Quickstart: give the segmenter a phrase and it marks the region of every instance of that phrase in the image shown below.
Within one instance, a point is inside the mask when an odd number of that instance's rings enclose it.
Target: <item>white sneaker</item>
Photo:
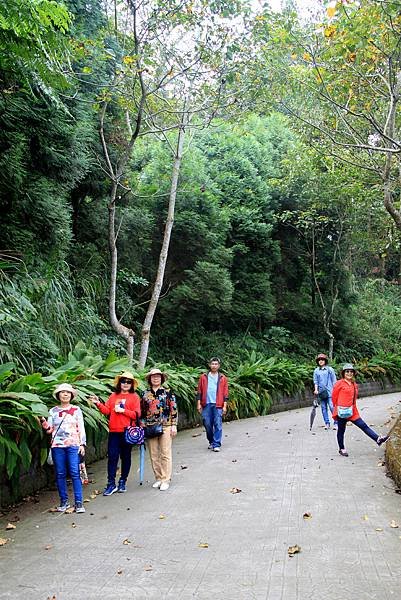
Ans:
[[[169,489],[170,485],[168,482],[162,482],[159,488],[162,491],[167,491]]]
[[[215,452],[220,452],[220,447],[214,447],[213,450]]]
[[[152,487],[156,489],[160,488],[160,487],[162,483],[162,482],[157,480],[157,481],[154,482],[152,486]]]

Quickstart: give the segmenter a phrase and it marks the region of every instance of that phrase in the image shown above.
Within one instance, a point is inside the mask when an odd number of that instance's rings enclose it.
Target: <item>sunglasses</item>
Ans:
[[[132,380],[131,379],[121,378],[120,381],[120,383],[125,384],[132,383]]]
[[[347,369],[343,372],[348,373],[354,373],[354,370],[350,369]]]

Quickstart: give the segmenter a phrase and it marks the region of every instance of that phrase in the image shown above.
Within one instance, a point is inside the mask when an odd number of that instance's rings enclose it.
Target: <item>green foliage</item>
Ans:
[[[71,23],[71,17],[64,5],[53,0],[3,0],[0,6],[0,71],[9,83],[17,76],[28,87],[34,86],[39,88],[41,92],[53,97],[50,85],[66,83],[61,68],[61,60],[67,56],[67,50],[64,35]]]

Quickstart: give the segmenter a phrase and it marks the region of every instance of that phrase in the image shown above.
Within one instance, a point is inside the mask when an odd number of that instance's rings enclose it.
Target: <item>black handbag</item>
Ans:
[[[329,393],[328,393],[327,389],[324,389],[318,394],[320,402],[321,401],[327,401],[329,397]]]
[[[158,423],[153,425],[149,425],[145,427],[145,438],[148,438],[147,439],[161,436],[163,433],[163,427],[162,423]]]

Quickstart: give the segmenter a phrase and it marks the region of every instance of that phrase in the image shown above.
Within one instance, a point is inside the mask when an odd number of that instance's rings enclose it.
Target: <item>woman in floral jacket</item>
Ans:
[[[141,422],[145,429],[145,436],[147,440],[152,468],[155,476],[155,481],[152,487],[165,491],[169,489],[172,471],[172,438],[176,436],[177,432],[177,406],[174,394],[163,386],[167,376],[158,369],[152,369],[146,376],[149,386],[147,390],[142,394],[141,411],[142,413]],[[157,425],[161,425],[162,433],[155,437],[148,437],[146,431],[150,432],[150,429]]]

